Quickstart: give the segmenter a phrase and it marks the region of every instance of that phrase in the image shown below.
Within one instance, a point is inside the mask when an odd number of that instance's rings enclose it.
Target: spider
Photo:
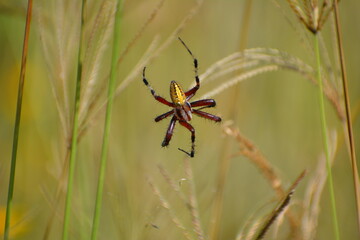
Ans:
[[[146,65],[143,70],[143,82],[149,89],[154,98],[159,102],[174,109],[160,115],[155,118],[155,122],[158,122],[168,117],[172,116],[164,139],[161,145],[164,147],[168,145],[172,137],[176,121],[181,125],[187,129],[191,132],[191,140],[192,144],[190,153],[180,148],[177,148],[181,151],[185,153],[190,157],[194,157],[195,151],[195,129],[189,122],[192,118],[192,114],[217,122],[221,122],[221,118],[206,112],[201,111],[201,109],[208,108],[217,106],[215,100],[211,99],[204,99],[196,101],[190,102],[189,101],[196,93],[200,87],[200,82],[198,74],[198,61],[190,50],[179,36],[179,40],[189,53],[193,59],[194,66],[195,70],[195,77],[196,85],[192,88],[185,92],[184,92],[179,84],[174,81],[171,81],[170,86],[170,95],[172,102],[167,101],[166,99],[156,94],[154,90],[150,85],[145,76]],[[199,109],[193,109],[196,107],[200,107]]]

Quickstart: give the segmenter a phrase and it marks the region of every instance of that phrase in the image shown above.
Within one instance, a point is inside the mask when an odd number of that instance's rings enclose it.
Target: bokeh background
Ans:
[[[159,166],[165,169],[186,196],[192,186],[184,171],[184,154],[176,148],[190,149],[190,132],[177,124],[170,146],[162,149],[161,145],[169,120],[154,123],[154,117],[168,111],[167,107],[156,102],[142,82],[141,69],[144,54],[155,54],[146,52],[152,42],[159,47],[170,38],[169,44],[150,61],[146,62],[148,80],[158,94],[169,99],[169,82],[174,79],[186,89],[194,83],[193,61],[176,37],[181,36],[199,61],[199,74],[203,73],[215,62],[243,48],[273,48],[287,53],[314,67],[313,37],[299,22],[285,1],[208,0],[197,7],[198,2],[191,0],[180,1],[168,0],[161,5],[156,1],[124,1],[122,6],[121,51],[125,50],[129,43],[133,43],[119,65],[118,85],[131,74],[135,75],[116,97],[114,104],[106,178],[99,239],[186,239],[182,231],[172,221],[176,215],[196,240],[189,210],[159,171]],[[252,77],[213,96],[217,103],[216,108],[207,111],[222,117],[223,125],[195,117],[190,123],[196,128],[196,155],[191,161],[201,222],[205,235],[210,236],[214,226],[214,199],[219,190],[219,176],[224,165],[229,164],[225,173],[220,216],[217,226],[219,231],[214,239],[235,239],[241,229],[261,221],[275,207],[278,200],[273,190],[258,168],[245,157],[240,155],[238,144],[234,138],[225,134],[223,124],[229,124],[253,142],[272,165],[286,190],[303,170],[307,169],[307,175],[296,190],[290,208],[300,217],[303,210],[303,200],[316,172],[316,168],[323,155],[317,87],[297,72],[286,70],[280,70]],[[80,1],[34,1],[26,79],[15,186],[12,235],[13,239],[61,239],[66,184],[62,186],[66,172],[67,150],[73,109],[80,21]],[[27,1],[0,0],[0,202],[1,226],[5,214],[18,80]],[[103,130],[104,111],[100,111],[90,117],[84,117],[89,123],[79,142],[70,232],[72,239],[90,239]],[[326,101],[328,128],[334,146],[338,146],[334,159],[333,170],[341,239],[357,239],[356,212],[350,162],[342,124],[333,106]],[[360,29],[359,1],[340,1],[340,12],[352,110],[356,151],[360,151],[360,123],[359,119],[360,93]],[[96,64],[96,83],[93,87],[101,95],[93,101],[97,110],[103,102],[111,54],[111,34],[98,30],[95,34],[108,34],[107,39],[101,39],[93,50],[87,48],[102,1],[87,1],[86,7],[84,49],[101,52],[102,58]],[[328,190],[325,185],[318,208],[319,217],[314,224],[316,239],[334,239]],[[324,72],[334,71],[338,77],[338,67],[333,18],[331,13],[321,33],[323,43],[322,56],[331,60],[331,69],[324,68]],[[267,239],[288,239],[290,229],[285,217],[278,228],[278,232],[270,231]],[[223,77],[200,88],[195,99],[216,88],[240,71]],[[170,210],[164,209],[149,182],[157,187],[170,206]],[[184,19],[188,19],[179,32],[174,32]],[[153,13],[155,17],[149,24],[142,28]],[[244,23],[244,13],[249,13],[248,23]],[[336,90],[341,94],[341,85],[335,83]],[[48,228],[50,233],[44,237]]]

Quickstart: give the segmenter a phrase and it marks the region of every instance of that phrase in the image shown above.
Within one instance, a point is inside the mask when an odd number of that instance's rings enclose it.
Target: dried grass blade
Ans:
[[[239,131],[228,126],[224,125],[224,132],[228,135],[234,137],[239,144],[240,152],[236,155],[242,155],[246,157],[259,169],[261,173],[264,177],[269,183],[277,195],[279,199],[283,199],[286,193],[282,185],[281,180],[276,173],[274,168],[271,164],[263,155],[259,149],[248,139],[242,135]],[[285,214],[287,214],[293,235],[297,234],[299,226],[299,223],[291,211],[289,211]]]
[[[345,100],[346,124],[347,128],[350,151],[351,163],[354,186],[357,214],[358,232],[360,236],[360,186],[358,169],[356,159],[356,155],[355,144],[353,134],[350,103],[348,89],[348,85],[347,80],[345,59],[344,55],[344,51],[342,45],[341,26],[339,17],[338,2],[337,0],[334,0],[334,14],[337,38],[339,55],[341,68],[343,88],[343,92]]]
[[[289,204],[296,188],[300,182],[304,177],[307,171],[303,171],[295,181],[289,189],[285,197],[284,198],[268,217],[263,226],[255,238],[255,240],[259,240],[263,238],[273,223],[274,223],[281,213],[283,213],[285,209]]]

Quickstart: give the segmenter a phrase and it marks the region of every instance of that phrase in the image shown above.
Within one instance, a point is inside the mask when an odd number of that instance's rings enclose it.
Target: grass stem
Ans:
[[[19,135],[20,124],[22,104],[23,92],[25,80],[26,63],[28,50],[28,43],[29,39],[30,27],[32,12],[32,0],[28,0],[27,13],[26,19],[25,30],[23,45],[22,58],[18,90],[17,103],[14,129],[13,138],[12,152],[11,163],[8,192],[6,212],[4,231],[4,240],[7,240],[9,237],[11,212],[13,196],[14,188],[15,174],[17,154]]]
[[[351,110],[349,97],[346,71],[346,67],[344,53],[342,45],[342,39],[341,34],[339,14],[338,7],[338,1],[334,1],[334,14],[336,31],[338,47],[340,63],[342,76],[343,90],[344,100],[346,115],[346,123],[348,134],[349,145],[350,149],[350,153],[352,168],[352,172],[354,183],[356,203],[357,213],[358,231],[360,235],[360,187],[358,169],[356,161],[355,143],[354,141],[352,125]]]
[[[221,217],[222,217],[224,192],[226,182],[226,178],[228,173],[231,162],[230,158],[228,156],[231,149],[231,145],[228,139],[225,139],[222,146],[222,150],[219,162],[219,167],[217,185],[217,189],[216,193],[214,197],[214,203],[212,209],[212,218],[211,229],[209,233],[209,239],[217,239],[220,231]],[[252,4],[253,0],[246,0],[242,13],[242,23],[240,32],[239,49],[241,51],[245,49],[247,44],[248,40],[250,21],[252,10]],[[237,110],[239,105],[240,87],[239,85],[233,90],[232,100],[229,108],[230,110],[230,117],[236,122],[238,116],[238,112]]]
[[[109,80],[108,93],[108,100],[106,110],[104,132],[102,146],[100,165],[98,183],[97,190],[95,207],[93,220],[91,240],[97,239],[98,230],[99,228],[100,216],[102,204],[102,199],[105,177],[105,173],[107,160],[109,141],[110,129],[111,123],[112,109],[115,92],[116,81],[117,73],[117,62],[119,57],[119,53],[120,45],[119,46],[120,38],[121,12],[121,0],[117,0],[114,29],[113,50],[112,49],[111,71]]]
[[[83,20],[84,12],[84,7],[86,0],[83,0],[81,7],[81,17],[80,15],[81,22],[81,26],[79,42],[78,61],[77,76],[75,98],[75,106],[73,120],[73,126],[70,155],[69,166],[68,180],[66,197],[64,218],[63,227],[63,232],[62,239],[64,240],[68,239],[68,231],[70,219],[72,194],[74,177],[75,170],[75,166],[77,151],[78,130],[79,124],[78,120],[80,101],[81,84],[82,72],[82,62],[81,58],[82,48],[82,39],[84,28],[84,18]]]
[[[325,153],[327,170],[328,176],[329,189],[331,201],[331,206],[333,223],[335,238],[336,240],[340,240],[340,237],[338,223],[336,207],[335,194],[334,190],[332,172],[332,168],[330,160],[329,145],[327,133],[327,125],[325,111],[324,97],[321,70],[321,63],[319,45],[319,38],[318,34],[314,34],[315,46],[315,50],[317,70],[318,85],[319,92],[318,97],[319,95],[320,112],[322,131],[322,135]]]

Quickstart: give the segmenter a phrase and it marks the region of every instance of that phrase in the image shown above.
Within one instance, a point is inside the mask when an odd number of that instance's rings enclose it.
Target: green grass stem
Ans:
[[[28,1],[25,29],[24,39],[23,46],[21,67],[19,81],[16,112],[13,138],[12,153],[11,162],[9,182],[8,194],[7,201],[5,223],[4,230],[4,240],[7,240],[9,237],[11,212],[13,196],[14,188],[15,175],[17,154],[19,135],[20,124],[22,104],[23,92],[25,80],[26,63],[28,50],[28,43],[29,39],[30,27],[32,12],[32,0]]]
[[[84,10],[85,0],[82,1],[80,20],[81,18],[81,26],[79,42],[78,61],[77,76],[75,98],[75,104],[73,120],[73,126],[70,155],[69,166],[68,180],[66,197],[64,218],[63,227],[63,232],[62,239],[64,240],[68,239],[69,224],[70,220],[71,208],[71,201],[72,197],[74,176],[77,151],[78,130],[79,124],[78,118],[79,113],[81,85],[82,71],[82,62],[81,58],[82,48],[82,39],[84,28],[84,20],[83,18],[84,14]]]
[[[96,198],[95,208],[94,212],[92,230],[91,239],[93,240],[97,239],[97,237],[99,226],[102,203],[102,200],[104,184],[107,159],[109,143],[110,128],[111,124],[112,109],[115,92],[117,72],[117,62],[119,57],[119,53],[120,45],[119,46],[120,38],[121,12],[121,0],[118,0],[117,2],[115,18],[114,31],[114,35],[111,65],[111,71],[109,80],[108,93],[108,100],[106,110],[104,132],[102,146],[100,165],[98,182]]]
[[[340,240],[339,228],[338,223],[336,205],[334,187],[333,185],[332,168],[330,160],[329,143],[327,133],[327,125],[325,111],[324,97],[321,70],[321,63],[319,45],[319,38],[318,34],[314,34],[315,46],[316,63],[317,67],[317,73],[319,94],[320,114],[322,130],[322,135],[325,153],[326,160],[326,164],[328,176],[328,183],[330,195],[331,203],[331,207],[333,223],[333,227],[336,240]]]

